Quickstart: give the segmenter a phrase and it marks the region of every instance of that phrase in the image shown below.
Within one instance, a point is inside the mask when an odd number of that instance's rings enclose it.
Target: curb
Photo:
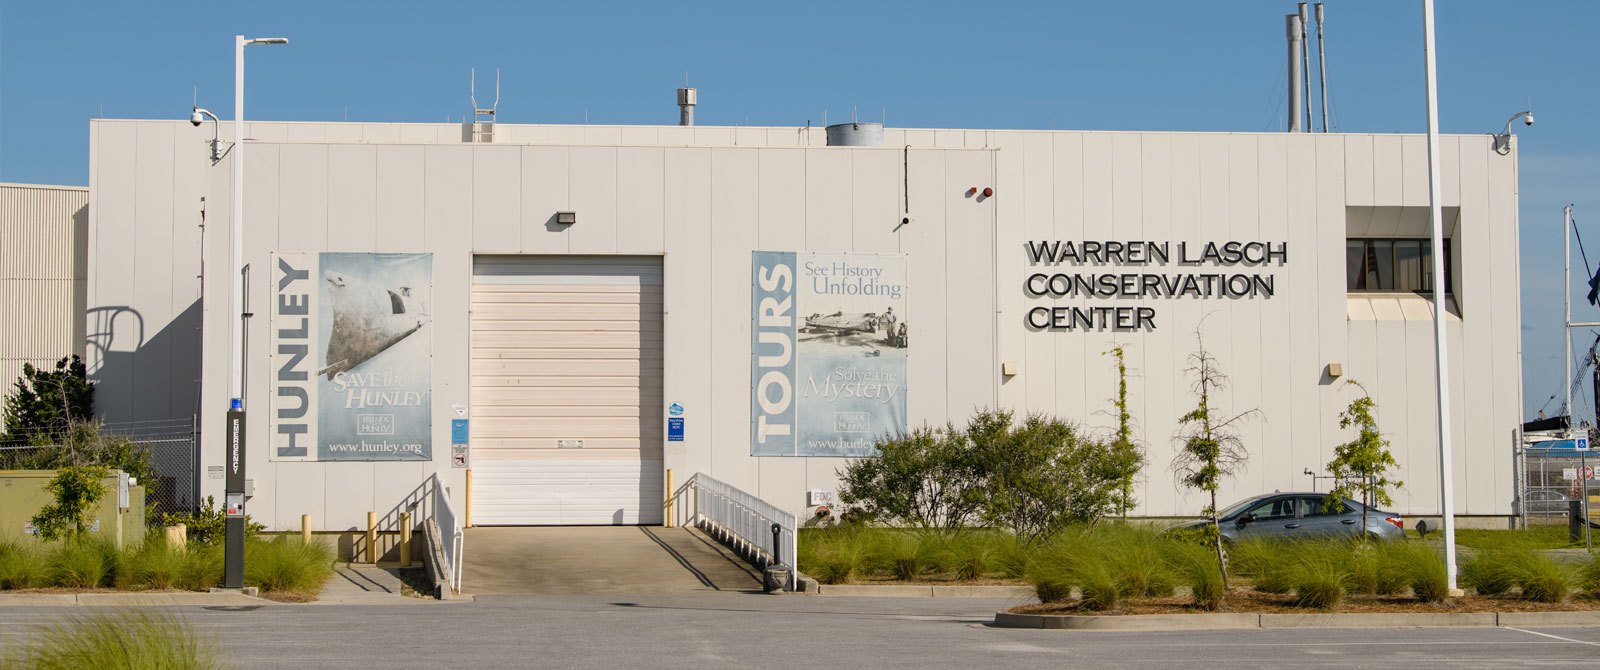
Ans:
[[[948,586],[944,585],[819,585],[817,593],[824,596],[910,597],[939,598],[1033,598],[1035,594],[1033,587],[1021,586],[985,585]]]
[[[1496,627],[1507,626],[1600,626],[1600,611],[1573,612],[1393,613],[1349,613],[1263,614],[1223,613],[1133,615],[1052,615],[997,612],[993,626],[1006,628],[1145,631],[1158,630],[1211,630],[1246,629]]]
[[[199,605],[204,606],[240,606],[281,604],[270,600],[234,593],[93,593],[71,594],[0,594],[0,607],[27,606],[173,606]]]

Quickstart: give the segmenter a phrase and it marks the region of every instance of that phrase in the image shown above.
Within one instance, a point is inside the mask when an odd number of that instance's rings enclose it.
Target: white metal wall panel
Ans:
[[[480,525],[575,524],[652,524],[662,522],[662,266],[660,257],[582,256],[479,256],[473,261],[472,430],[474,481],[473,520]]]
[[[84,353],[85,302],[88,188],[10,184],[0,184],[0,313],[7,317],[0,321],[0,384],[6,388],[21,375],[25,362],[49,369],[62,357]]]

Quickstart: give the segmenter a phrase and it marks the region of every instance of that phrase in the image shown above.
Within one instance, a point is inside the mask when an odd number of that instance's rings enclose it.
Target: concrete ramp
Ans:
[[[571,595],[580,594],[653,594],[728,591],[760,591],[760,575],[749,565],[698,530],[641,526],[551,526],[547,527],[478,527],[466,529],[462,583],[462,593]]]

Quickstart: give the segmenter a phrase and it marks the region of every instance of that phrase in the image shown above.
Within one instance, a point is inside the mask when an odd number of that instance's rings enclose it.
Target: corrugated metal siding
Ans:
[[[662,290],[660,258],[641,257],[496,257],[475,259],[472,322],[472,434],[474,478],[474,522],[481,524],[591,524],[660,522],[662,438]],[[581,440],[582,448],[560,448],[562,440]]]
[[[86,264],[85,260],[88,194],[87,188],[0,183],[0,316],[0,384],[7,386],[22,373],[23,364],[52,365],[66,355],[83,354]]]

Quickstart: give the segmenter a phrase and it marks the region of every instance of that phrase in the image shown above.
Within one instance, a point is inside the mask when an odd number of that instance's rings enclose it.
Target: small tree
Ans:
[[[1404,482],[1388,480],[1388,474],[1399,466],[1389,450],[1390,441],[1383,438],[1373,414],[1375,403],[1363,385],[1354,380],[1346,380],[1345,384],[1352,385],[1361,390],[1363,396],[1352,401],[1340,415],[1340,428],[1347,429],[1353,425],[1359,428],[1355,439],[1336,446],[1334,459],[1326,465],[1338,483],[1329,493],[1324,502],[1324,510],[1337,509],[1343,499],[1359,493],[1363,502],[1362,517],[1362,529],[1367,528],[1367,502],[1380,505],[1392,505],[1390,489],[1404,487]]]
[[[55,436],[67,430],[74,421],[88,421],[93,413],[93,383],[87,380],[86,367],[77,355],[58,360],[53,372],[40,370],[24,363],[24,375],[14,382],[13,392],[6,398],[4,426],[9,442],[24,442],[41,435]]]
[[[53,502],[43,507],[32,519],[37,532],[42,539],[51,541],[62,538],[76,539],[90,529],[89,512],[107,493],[104,481],[108,471],[103,467],[87,466],[83,467],[68,467],[60,469],[47,485],[47,490],[53,497]]]
[[[844,503],[855,506],[871,517],[926,529],[938,529],[964,526],[975,516],[980,502],[981,477],[973,470],[967,434],[950,425],[940,428],[921,427],[903,435],[880,439],[875,445],[880,455],[851,461],[838,473],[841,479],[840,498]]]
[[[1124,347],[1119,345],[1104,353],[1115,357],[1118,380],[1117,394],[1113,400],[1117,416],[1117,429],[1111,445],[1111,457],[1119,479],[1119,496],[1116,504],[1118,513],[1125,517],[1132,507],[1132,491],[1134,480],[1145,464],[1145,456],[1142,446],[1133,440],[1133,422],[1128,403],[1128,369],[1126,365]]]
[[[1212,396],[1226,388],[1228,377],[1219,369],[1215,357],[1205,348],[1201,328],[1196,328],[1197,349],[1189,355],[1189,371],[1194,377],[1192,389],[1198,397],[1198,406],[1181,417],[1177,439],[1181,444],[1181,449],[1174,462],[1174,469],[1183,485],[1200,490],[1208,495],[1208,503],[1202,512],[1211,522],[1203,532],[1214,548],[1225,591],[1228,583],[1228,574],[1223,554],[1217,503],[1217,495],[1222,478],[1234,476],[1243,466],[1246,454],[1235,429],[1241,421],[1260,412],[1254,408],[1225,419],[1212,402]]]
[[[981,412],[984,421],[1006,427],[974,445],[985,484],[982,497],[982,516],[989,523],[1010,529],[1022,540],[1031,541],[1074,524],[1092,523],[1116,510],[1126,466],[1112,446],[1087,434],[1070,422],[1034,413],[1015,423],[1010,411]]]

